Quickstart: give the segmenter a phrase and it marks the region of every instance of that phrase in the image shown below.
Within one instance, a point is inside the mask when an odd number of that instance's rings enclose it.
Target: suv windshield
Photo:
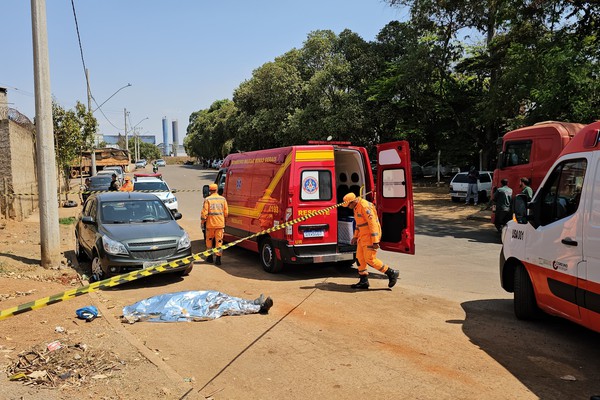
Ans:
[[[169,191],[169,189],[165,182],[161,182],[136,181],[134,185],[134,189],[137,191],[142,191],[140,190],[149,191]]]
[[[100,206],[101,210],[101,222],[107,224],[120,224],[136,222],[144,222],[167,221],[172,220],[171,214],[159,199],[155,200],[140,200],[118,201],[112,201],[102,202]]]

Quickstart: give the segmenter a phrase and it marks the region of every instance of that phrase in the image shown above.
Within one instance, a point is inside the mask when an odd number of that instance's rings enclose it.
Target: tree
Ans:
[[[59,105],[55,100],[52,104],[53,116],[53,123],[56,153],[56,161],[61,175],[65,180],[69,175],[69,169],[72,165],[81,163],[81,153],[92,148],[98,124],[92,113],[88,111],[84,105],[78,101],[74,110],[66,110]]]

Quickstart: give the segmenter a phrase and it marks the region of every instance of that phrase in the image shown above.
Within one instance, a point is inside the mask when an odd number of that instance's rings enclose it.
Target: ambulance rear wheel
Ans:
[[[539,314],[532,283],[526,269],[523,265],[517,265],[514,276],[514,311],[517,318],[523,320],[527,320],[535,318]]]
[[[261,242],[260,249],[260,260],[264,270],[271,273],[276,273],[280,272],[283,268],[283,264],[282,260],[278,260],[276,256],[275,249],[272,243],[271,239],[267,238]]]

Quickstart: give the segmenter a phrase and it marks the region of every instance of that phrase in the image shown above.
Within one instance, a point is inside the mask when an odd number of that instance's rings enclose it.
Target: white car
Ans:
[[[142,191],[147,193],[151,193],[157,196],[172,212],[176,212],[178,208],[178,202],[176,196],[171,191],[166,182],[162,180],[162,174],[134,174],[134,191]]]
[[[111,173],[116,173],[118,178],[120,182],[124,182],[125,174],[121,166],[110,166],[108,167],[103,167],[105,168],[97,173],[99,174],[104,173],[108,173],[113,174]],[[106,172],[109,171],[111,172]]]
[[[449,188],[450,196],[453,202],[465,201],[468,187],[468,182],[467,178],[468,172],[459,172],[451,180]],[[493,171],[479,171],[478,188],[478,192],[479,196],[478,201],[482,203],[487,201],[491,198]]]

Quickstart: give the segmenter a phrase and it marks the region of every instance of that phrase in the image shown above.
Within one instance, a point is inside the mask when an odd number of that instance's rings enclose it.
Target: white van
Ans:
[[[529,204],[522,194],[515,199],[515,220],[508,223],[502,237],[503,243],[500,259],[500,275],[502,287],[509,292],[514,292],[514,311],[518,319],[529,319],[535,317],[540,309],[550,314],[568,319],[600,333],[600,121],[584,127],[564,149],[549,171]]]

